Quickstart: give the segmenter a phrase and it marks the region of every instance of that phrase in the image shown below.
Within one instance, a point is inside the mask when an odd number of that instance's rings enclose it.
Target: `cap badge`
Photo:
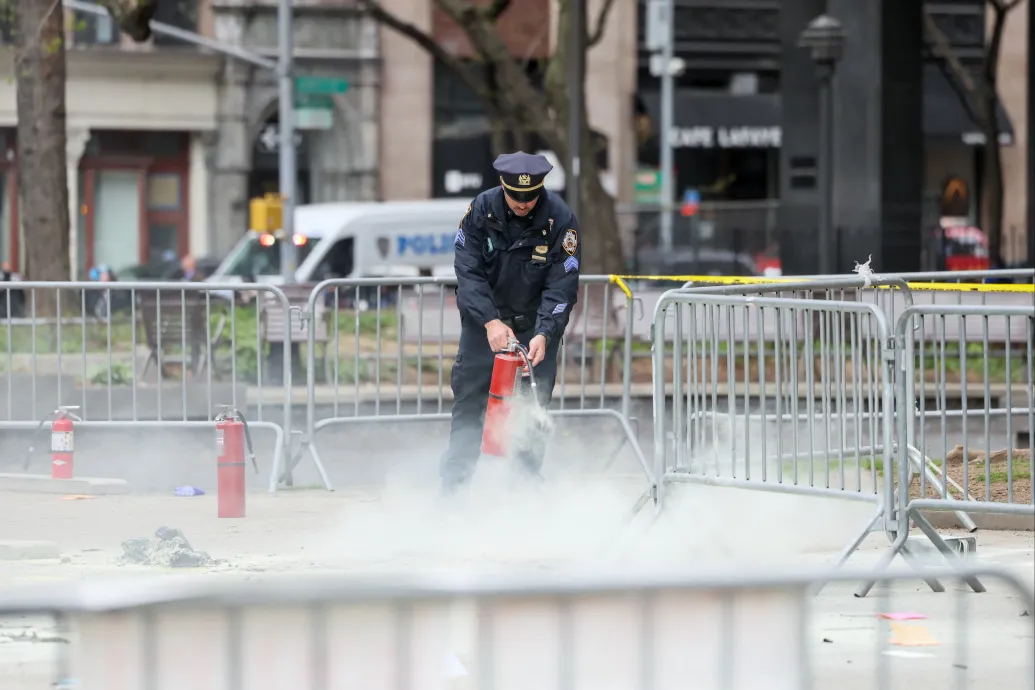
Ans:
[[[531,179],[530,175],[526,174],[522,174],[518,176],[518,184],[521,186],[531,186]]]

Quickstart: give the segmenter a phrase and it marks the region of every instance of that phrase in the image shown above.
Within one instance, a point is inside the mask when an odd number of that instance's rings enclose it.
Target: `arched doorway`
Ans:
[[[279,116],[275,107],[272,113],[264,122],[256,134],[253,144],[252,166],[248,182],[248,193],[251,198],[279,192],[279,145],[280,141]],[[296,206],[309,203],[311,196],[310,192],[309,139],[305,132],[295,130],[295,140],[297,169],[296,192]]]

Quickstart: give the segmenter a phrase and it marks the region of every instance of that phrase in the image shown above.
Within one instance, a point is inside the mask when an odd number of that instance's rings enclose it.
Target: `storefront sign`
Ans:
[[[449,194],[459,194],[466,191],[477,193],[483,190],[483,175],[476,172],[465,172],[458,170],[448,170],[445,174],[443,182],[445,191]]]
[[[699,127],[673,128],[670,139],[673,148],[703,148],[707,149],[718,148],[728,149],[761,148],[780,148],[782,139],[782,131],[780,126],[760,127],[719,127],[697,126]]]

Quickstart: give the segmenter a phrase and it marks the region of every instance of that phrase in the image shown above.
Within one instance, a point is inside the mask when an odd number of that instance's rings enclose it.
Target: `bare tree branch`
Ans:
[[[154,17],[158,7],[159,0],[98,0],[98,3],[109,11],[120,31],[126,34],[136,42],[145,42],[151,38],[150,22]]]
[[[1007,13],[1014,9],[1023,0],[1009,0],[1008,2],[1004,2],[1004,0],[988,0],[995,10],[999,12]]]
[[[472,47],[484,62],[491,65],[500,85],[499,96],[509,113],[525,124],[541,123],[551,109],[546,98],[533,84],[518,61],[513,58],[507,46],[497,32],[493,23],[468,0],[436,0],[438,5],[465,33]],[[556,133],[550,133],[555,140],[564,137]]]
[[[593,31],[589,36],[586,45],[587,49],[595,46],[600,42],[606,29],[606,26],[609,15],[615,3],[614,0],[606,0],[598,15]]]
[[[411,23],[406,22],[389,12],[376,0],[357,0],[358,5],[367,12],[378,22],[408,38],[431,55],[435,59],[440,61],[452,70],[485,102],[492,100],[492,95],[484,78],[480,76],[466,63],[444,49],[428,34]]]
[[[485,11],[486,16],[489,20],[494,22],[498,19],[500,15],[508,9],[511,3],[511,0],[494,0]]]

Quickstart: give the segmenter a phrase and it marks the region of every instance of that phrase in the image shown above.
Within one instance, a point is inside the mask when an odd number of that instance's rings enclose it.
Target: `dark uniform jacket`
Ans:
[[[516,237],[508,231],[508,208],[500,186],[478,194],[463,218],[456,235],[454,264],[458,282],[457,294],[458,306],[463,318],[480,326],[499,317],[519,333],[534,325],[534,333],[546,335],[548,341],[562,337],[571,311],[577,300],[581,254],[581,240],[576,219],[563,200],[544,190],[523,233]]]

